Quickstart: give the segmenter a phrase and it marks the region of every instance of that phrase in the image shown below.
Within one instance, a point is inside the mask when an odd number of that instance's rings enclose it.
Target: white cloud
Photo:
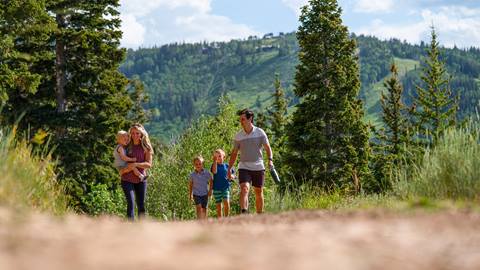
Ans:
[[[393,9],[394,5],[394,1],[392,0],[358,0],[354,8],[354,12],[367,13],[388,12],[389,12]]]
[[[305,6],[308,2],[308,0],[282,0],[283,3],[288,7],[294,11],[297,16],[299,16],[301,13],[301,7]]]
[[[358,34],[371,35],[375,36],[381,39],[397,38],[403,40],[405,40],[411,43],[418,43],[421,41],[421,37],[428,31],[429,31],[428,24],[425,24],[423,21],[418,23],[407,25],[400,26],[398,25],[389,25],[385,24],[382,20],[376,19],[369,26],[353,31]]]
[[[371,35],[386,39],[394,37],[413,43],[418,43],[422,40],[428,42],[430,39],[430,28],[433,23],[438,34],[438,39],[441,45],[448,47],[452,47],[455,45],[459,47],[479,46],[480,42],[480,9],[475,9],[458,6],[443,6],[435,10],[427,9],[422,10],[420,20],[414,23],[403,25],[395,25],[387,24],[380,20],[375,20],[368,26],[355,31],[357,33]]]
[[[137,47],[141,45],[144,41],[145,28],[136,20],[135,16],[128,14],[122,15],[120,17],[122,21],[122,25],[121,27],[123,34],[121,42],[123,46],[130,47]]]
[[[246,25],[233,23],[228,17],[211,14],[211,0],[121,0],[122,28],[124,32],[124,39],[122,39],[122,46],[131,47],[160,45],[168,43],[178,42],[225,41],[237,38],[245,38],[251,35],[259,35],[261,34]],[[142,27],[145,31],[140,31]]]
[[[232,23],[230,19],[226,17],[208,14],[201,14],[185,17],[178,17],[175,23],[178,28],[183,30],[186,35],[183,41],[190,42],[206,40],[209,41],[227,41],[237,37],[245,37],[253,35],[260,35],[260,33],[254,31],[245,25],[237,24]]]

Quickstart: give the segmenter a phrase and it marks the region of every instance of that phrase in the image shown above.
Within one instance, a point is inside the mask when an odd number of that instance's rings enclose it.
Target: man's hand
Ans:
[[[193,200],[193,195],[191,194],[189,194],[189,199],[191,203]]]

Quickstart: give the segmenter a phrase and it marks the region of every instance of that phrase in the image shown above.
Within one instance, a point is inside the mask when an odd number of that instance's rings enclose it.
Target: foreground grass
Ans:
[[[54,171],[55,165],[49,153],[42,152],[40,148],[34,151],[32,146],[26,142],[16,140],[15,135],[15,130],[6,131],[4,128],[0,133],[0,205],[5,205],[13,208],[17,210],[27,210],[32,209],[55,214],[64,214],[67,210],[67,199],[62,189],[57,183]]]
[[[480,212],[480,201],[468,199],[437,199],[425,197],[417,197],[403,198],[391,193],[392,194],[347,195],[336,192],[330,194],[319,192],[308,192],[301,194],[287,194],[282,197],[279,194],[272,196],[271,201],[267,202],[266,207],[267,212],[279,213],[279,212],[305,209],[310,210],[355,211],[379,209],[396,212],[406,212],[414,210],[440,211],[461,210]]]

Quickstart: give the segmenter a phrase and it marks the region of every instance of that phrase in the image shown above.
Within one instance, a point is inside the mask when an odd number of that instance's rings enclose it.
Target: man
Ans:
[[[272,151],[267,137],[263,129],[253,126],[254,114],[250,109],[244,109],[238,112],[242,130],[235,135],[234,142],[234,147],[229,162],[228,174],[229,180],[231,177],[231,170],[237,158],[238,152],[240,152],[240,158],[238,174],[241,191],[240,192],[240,201],[241,213],[248,213],[248,196],[251,184],[253,185],[256,199],[256,213],[262,213],[264,204],[263,188],[265,177],[265,169],[263,161],[262,146],[265,150],[269,161],[269,166],[273,166],[273,160]]]

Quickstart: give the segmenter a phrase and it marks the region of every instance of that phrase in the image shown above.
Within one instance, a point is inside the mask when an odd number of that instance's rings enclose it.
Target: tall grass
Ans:
[[[45,151],[46,147],[40,147],[40,152],[38,149],[34,151],[32,145],[23,140],[17,140],[15,130],[0,129],[0,205],[4,205],[18,209],[24,210],[33,209],[57,214],[61,214],[67,211],[67,199],[57,182],[54,170],[55,166],[55,162],[53,162],[49,153]]]
[[[480,199],[480,156],[479,133],[479,124],[475,122],[470,122],[466,127],[449,129],[445,133],[438,141],[437,145],[431,149],[427,149],[421,163],[398,169],[397,181],[394,185],[394,190],[401,198],[424,197],[435,199]]]

